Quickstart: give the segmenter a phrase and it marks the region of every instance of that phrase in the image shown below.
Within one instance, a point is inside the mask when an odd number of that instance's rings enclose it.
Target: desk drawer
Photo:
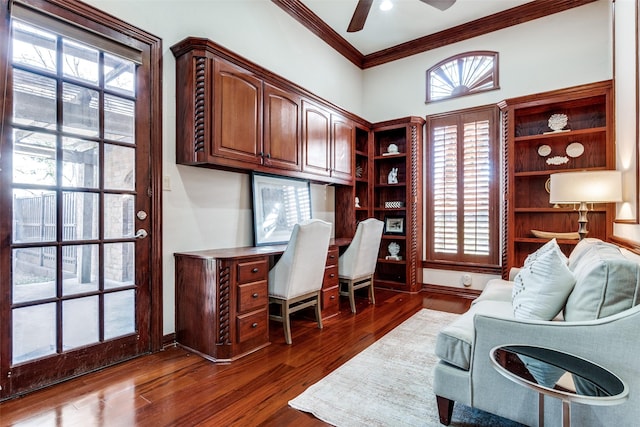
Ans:
[[[327,289],[338,285],[338,265],[334,265],[325,267],[322,289]]]
[[[265,308],[268,304],[268,289],[267,280],[257,282],[242,284],[237,286],[237,302],[238,300],[237,310],[240,314],[246,312],[260,308]]]
[[[263,309],[245,314],[237,315],[236,320],[237,343],[241,343],[258,337],[264,336],[268,338],[268,313],[266,307]]]
[[[261,258],[257,259],[238,262],[237,267],[237,284],[249,283],[268,279],[268,260],[265,258]]]
[[[339,252],[337,247],[330,247],[327,254],[326,266],[336,265],[338,264]]]
[[[324,318],[338,313],[339,309],[339,288],[340,287],[336,286],[328,289],[323,289],[321,295],[321,301],[322,317]]]

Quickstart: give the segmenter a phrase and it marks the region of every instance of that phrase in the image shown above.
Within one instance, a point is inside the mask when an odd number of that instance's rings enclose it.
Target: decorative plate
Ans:
[[[551,180],[549,177],[545,182],[544,186],[546,191],[546,192],[550,194],[550,186]]]
[[[564,156],[555,156],[553,157],[547,158],[546,163],[550,165],[560,165],[568,163],[569,159],[568,157]]]
[[[584,147],[581,143],[577,142],[571,142],[566,148],[566,153],[569,157],[576,158],[580,156],[584,153]]]
[[[538,149],[537,151],[539,156],[544,157],[548,156],[551,152],[552,150],[550,146],[548,145],[541,145]]]
[[[558,132],[562,130],[566,126],[568,122],[568,118],[566,114],[554,114],[549,118],[548,123],[548,125],[553,131]]]

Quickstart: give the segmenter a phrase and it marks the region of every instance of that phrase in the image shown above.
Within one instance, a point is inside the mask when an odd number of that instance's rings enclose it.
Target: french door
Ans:
[[[2,155],[2,231],[0,299],[0,399],[10,397],[151,351],[152,287],[151,271],[153,200],[151,165],[149,74],[143,65],[145,52],[100,37],[15,1],[12,5],[6,61],[6,79]],[[42,1],[46,6],[75,1]]]

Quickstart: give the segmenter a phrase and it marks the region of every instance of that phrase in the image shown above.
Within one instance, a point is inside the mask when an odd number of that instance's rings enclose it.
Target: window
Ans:
[[[427,117],[428,134],[427,205],[427,261],[436,263],[473,264],[478,266],[495,267],[499,265],[499,170],[498,157],[499,149],[497,107],[483,107],[478,109],[473,109]]]
[[[484,91],[498,89],[498,52],[477,51],[460,54],[446,59],[427,70],[426,103],[440,100],[468,95]]]

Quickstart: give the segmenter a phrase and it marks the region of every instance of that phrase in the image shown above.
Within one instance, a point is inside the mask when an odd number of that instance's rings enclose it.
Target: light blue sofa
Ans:
[[[546,347],[580,356],[608,369],[624,380],[629,388],[629,399],[618,406],[591,406],[573,403],[571,409],[571,424],[577,426],[640,426],[640,304],[640,256],[597,239],[585,239],[576,246],[567,261],[567,265],[575,279],[560,315],[552,320],[518,319],[514,313],[513,288],[518,285],[516,271],[511,274],[510,281],[496,279],[489,282],[484,290],[468,311],[439,332],[435,352],[441,359],[434,369],[433,389],[437,398],[441,424],[450,424],[454,402],[459,402],[530,426],[538,425],[538,396],[536,392],[509,380],[495,370],[489,357],[490,350],[499,345],[518,344]],[[544,421],[550,425],[559,425],[562,415],[561,402],[555,398],[545,397]]]

